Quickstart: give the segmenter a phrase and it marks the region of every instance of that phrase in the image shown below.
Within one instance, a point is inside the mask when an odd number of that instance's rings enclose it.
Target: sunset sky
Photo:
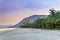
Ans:
[[[10,25],[8,24],[12,25],[10,24],[15,24],[19,22],[24,18],[32,15],[48,15],[49,13],[49,9],[53,8],[57,10],[60,10],[60,0],[0,0],[0,25]]]

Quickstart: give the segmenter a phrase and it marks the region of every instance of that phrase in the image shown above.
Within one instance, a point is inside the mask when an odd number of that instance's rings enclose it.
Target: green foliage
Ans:
[[[46,28],[51,29],[56,28],[60,28],[60,11],[57,11],[53,9],[48,10],[50,11],[50,15],[46,18],[39,19],[39,18],[32,23],[27,22],[23,23],[25,24],[20,27],[24,27],[27,28],[25,27],[30,28]]]
[[[30,22],[28,21],[26,21],[22,23],[24,24],[19,27],[26,28],[30,27]]]
[[[50,15],[51,17],[55,16],[56,11],[53,9],[48,10],[50,11]]]

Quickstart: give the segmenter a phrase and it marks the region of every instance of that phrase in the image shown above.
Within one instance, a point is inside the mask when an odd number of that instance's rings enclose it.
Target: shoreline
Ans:
[[[11,31],[12,30],[16,30],[18,28],[0,28],[0,32]]]
[[[14,30],[21,29],[19,28],[0,28],[0,32],[12,31]],[[51,29],[43,28],[40,30],[60,30],[60,29],[56,28],[58,29],[54,28],[56,29]],[[39,28],[26,28],[27,29],[41,29]],[[24,28],[20,28],[22,29],[26,29]]]

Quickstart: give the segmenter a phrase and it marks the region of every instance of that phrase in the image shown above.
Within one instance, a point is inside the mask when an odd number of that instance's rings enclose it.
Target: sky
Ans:
[[[60,0],[0,0],[0,25],[10,25],[15,24],[19,22],[26,17],[28,17],[32,15],[48,15],[49,13],[49,9],[53,8],[57,10],[59,10],[60,8]]]

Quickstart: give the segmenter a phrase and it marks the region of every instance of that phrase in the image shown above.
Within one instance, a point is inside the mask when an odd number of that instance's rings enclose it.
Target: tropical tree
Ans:
[[[60,11],[57,11],[53,9],[48,10],[50,11],[50,15],[48,17],[40,19],[39,18],[33,22],[31,23],[28,22],[30,21],[25,21],[23,26],[25,27],[34,28],[60,28]],[[59,25],[59,26],[58,27],[58,25]]]
[[[54,10],[53,8],[48,11],[50,11],[50,15],[48,16],[52,17],[55,16],[56,10]]]

